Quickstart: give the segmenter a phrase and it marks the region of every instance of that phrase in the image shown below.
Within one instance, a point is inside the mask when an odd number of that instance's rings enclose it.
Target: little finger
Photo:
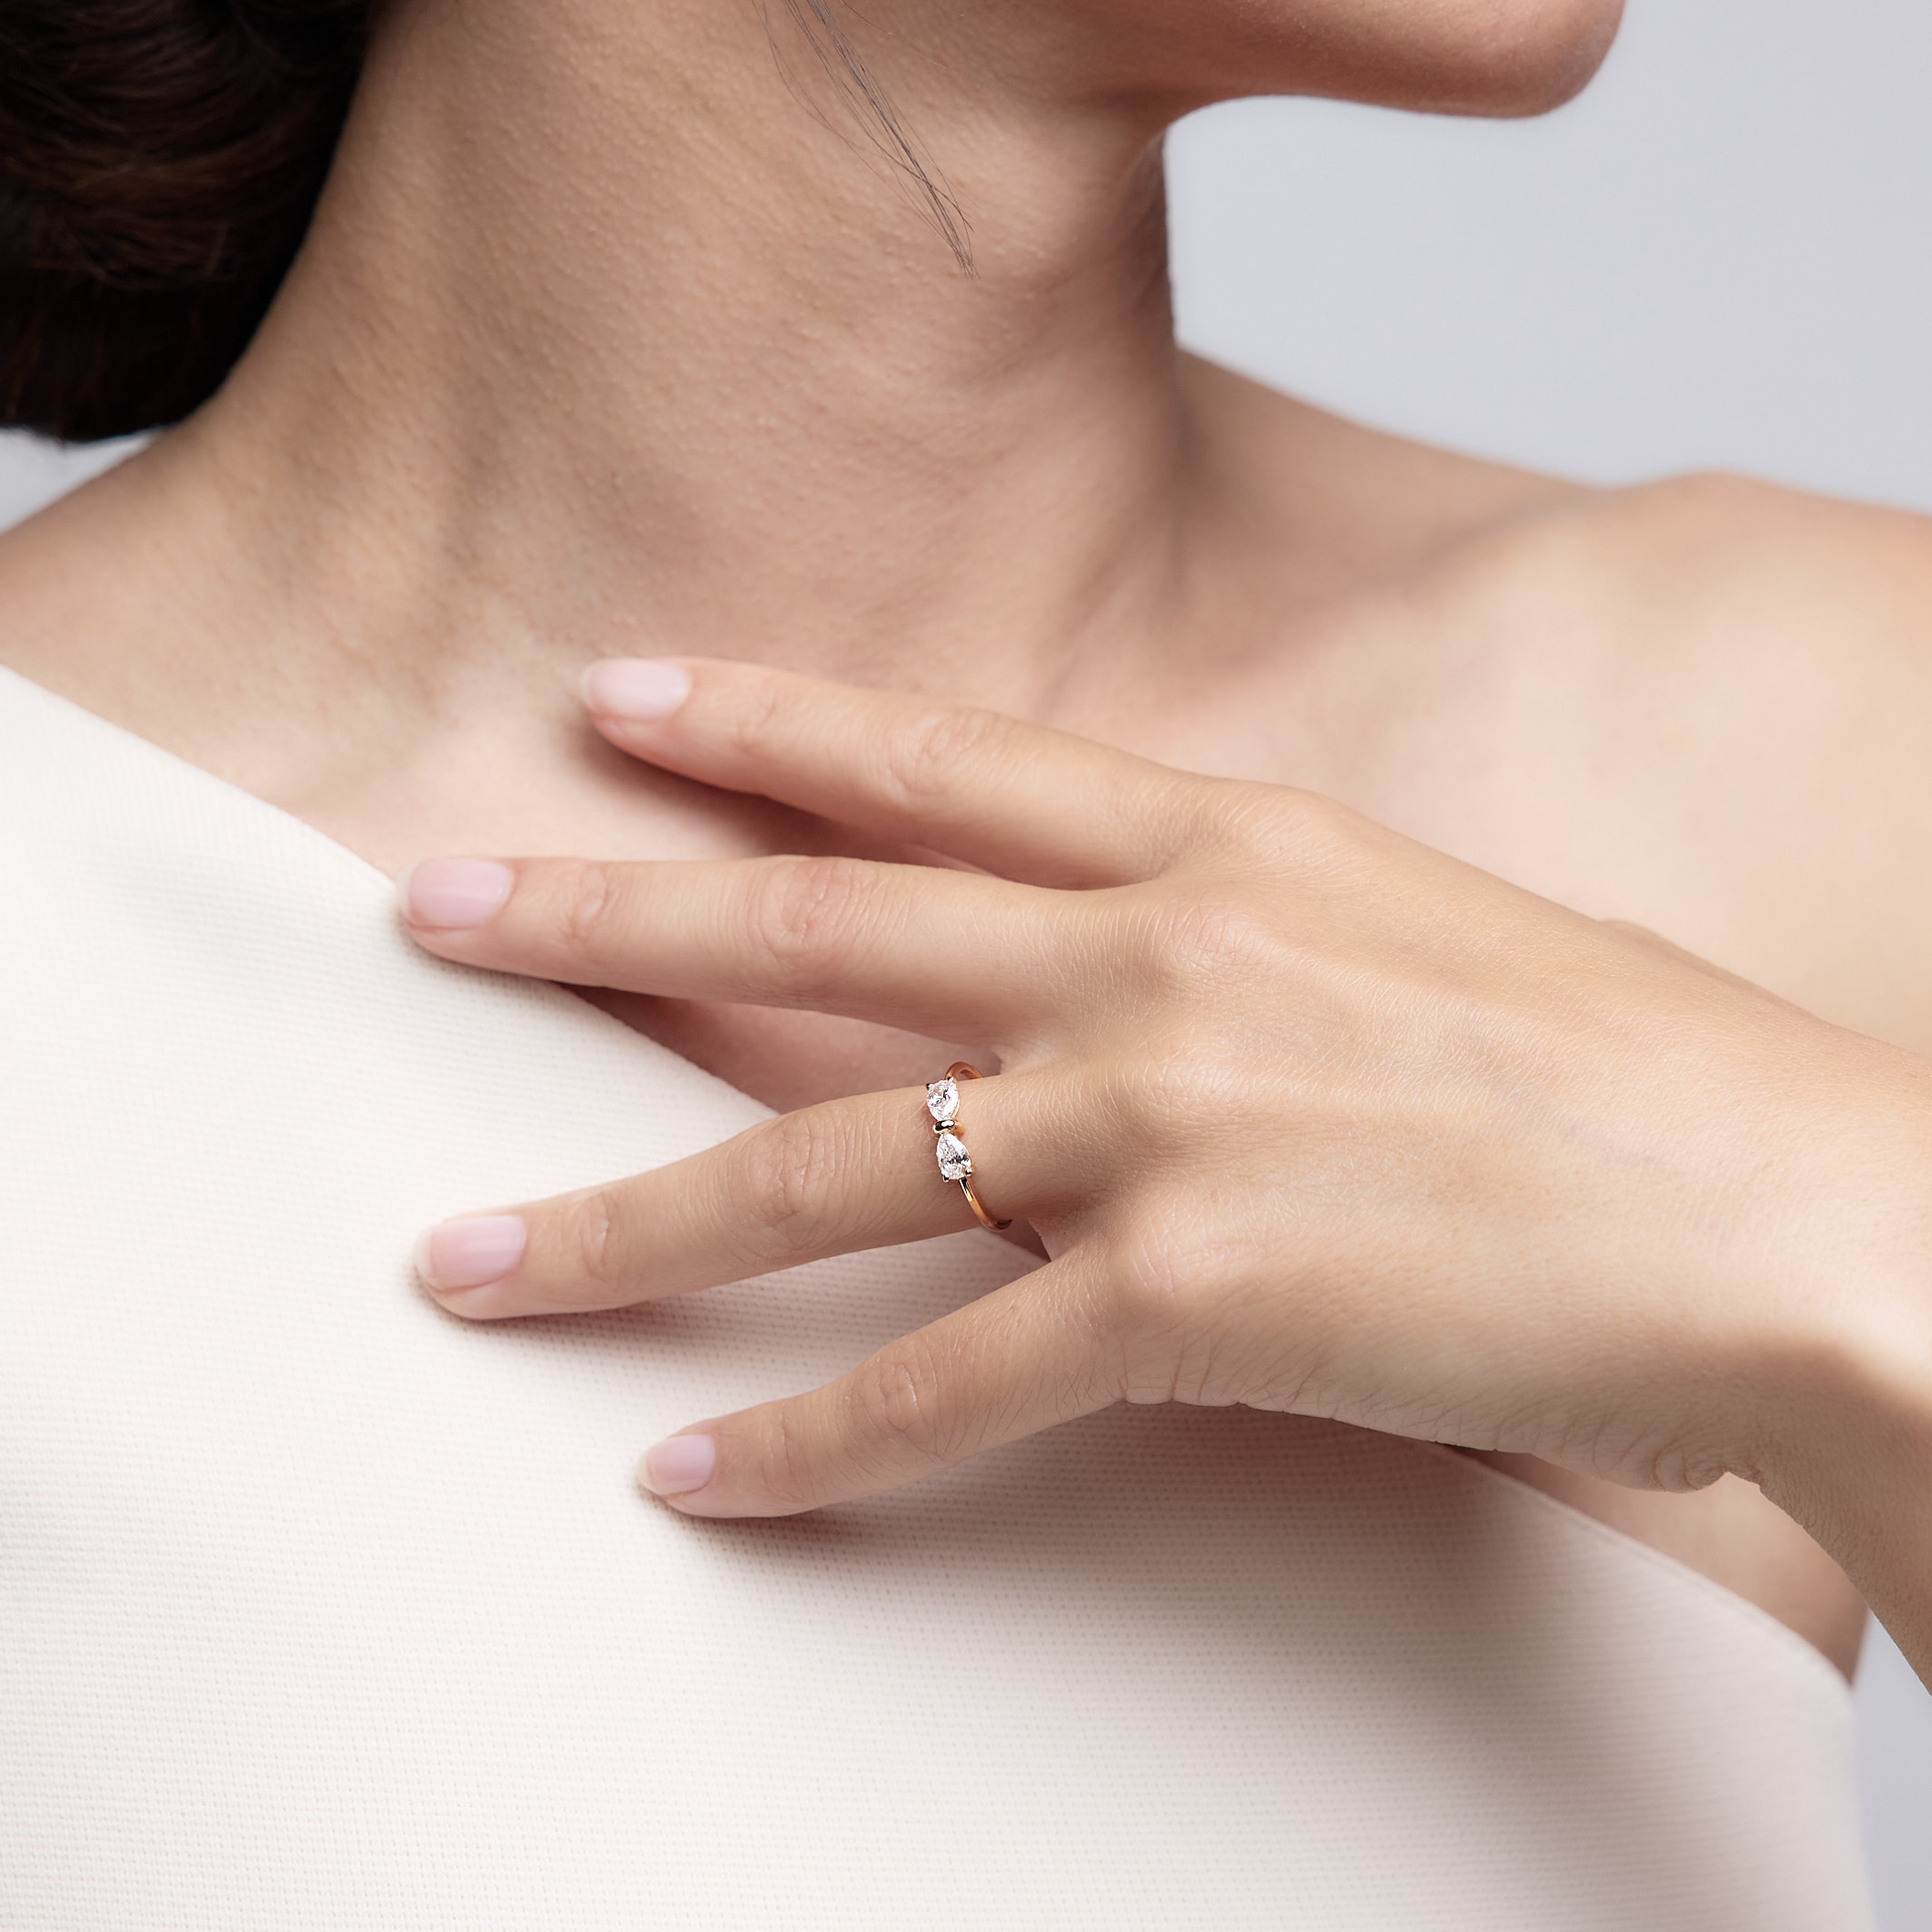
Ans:
[[[638,1469],[639,1485],[688,1514],[709,1517],[764,1517],[796,1513],[900,1486],[981,1452],[1113,1404],[1122,1391],[1091,1323],[1077,1274],[1065,1263],[1055,1262],[887,1346],[846,1375],[808,1394],[758,1406],[681,1432],[647,1451]]]

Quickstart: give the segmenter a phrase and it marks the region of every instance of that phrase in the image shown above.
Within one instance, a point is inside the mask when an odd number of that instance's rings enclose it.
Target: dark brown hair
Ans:
[[[306,233],[359,71],[373,0],[0,0],[0,424],[82,442],[163,426],[183,418],[217,389],[253,335]],[[939,230],[962,270],[973,273],[967,225],[953,195],[917,150],[833,13],[831,0],[784,0],[784,9],[837,99]],[[774,37],[773,52],[790,80],[796,68]]]
[[[72,440],[96,439],[176,422],[213,392],[252,336],[306,231],[359,69],[370,0],[0,0],[0,422]]]

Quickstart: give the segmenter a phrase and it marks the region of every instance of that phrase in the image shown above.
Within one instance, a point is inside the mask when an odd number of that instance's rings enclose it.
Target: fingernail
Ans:
[[[480,926],[499,910],[509,895],[514,880],[508,868],[494,862],[469,859],[432,859],[413,865],[398,881],[399,899],[405,919],[413,924],[444,929],[461,929]]]
[[[711,1436],[699,1434],[672,1437],[646,1451],[636,1475],[641,1487],[658,1496],[683,1495],[699,1489],[710,1479],[716,1464],[716,1443]]]
[[[621,721],[645,722],[660,719],[676,711],[691,692],[691,680],[687,672],[673,663],[647,659],[607,659],[589,666],[580,681],[584,701],[593,712]]]
[[[437,1294],[450,1294],[483,1287],[498,1281],[521,1261],[528,1235],[522,1218],[510,1214],[457,1218],[430,1229],[420,1237],[415,1250],[415,1266],[425,1285]]]

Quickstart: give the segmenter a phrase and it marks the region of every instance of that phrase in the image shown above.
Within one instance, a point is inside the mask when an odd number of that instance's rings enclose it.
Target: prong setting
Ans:
[[[927,1083],[925,1104],[935,1135],[935,1153],[939,1173],[944,1181],[958,1184],[976,1219],[987,1229],[998,1232],[1012,1225],[1010,1220],[994,1218],[979,1199],[973,1184],[973,1164],[964,1142],[956,1131],[959,1100],[958,1080],[980,1078],[978,1071],[965,1062],[955,1062],[943,1078]]]
[[[937,1137],[935,1148],[939,1172],[947,1181],[958,1181],[970,1176],[973,1171],[971,1160],[965,1145],[955,1133],[942,1130]]]

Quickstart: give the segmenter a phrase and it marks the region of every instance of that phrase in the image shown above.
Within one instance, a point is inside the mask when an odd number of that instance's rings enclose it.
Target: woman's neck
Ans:
[[[238,378],[184,442],[207,461],[243,551],[272,558],[274,579],[413,686],[532,650],[575,663],[612,650],[770,653],[850,677],[960,679],[1026,700],[1102,643],[1117,651],[1175,596],[1187,466],[1169,316],[1159,167],[1146,117],[919,84],[933,54],[865,47],[969,223],[972,274],[798,45],[769,44],[757,5],[444,5],[431,0],[380,43],[311,246]]]
[[[982,74],[977,50],[917,45],[874,7],[862,50],[968,224],[973,270],[963,273],[930,213],[826,81],[774,3],[772,41],[757,1],[405,0],[378,41],[311,239],[256,344],[216,401],[76,508],[42,648],[24,631],[11,661],[287,807],[329,823],[360,785],[432,785],[450,745],[498,771],[539,765],[565,745],[576,669],[601,654],[653,651],[769,657],[853,680],[926,686],[1040,715],[1081,716],[1138,661],[1170,652],[1200,582],[1196,469],[1170,329],[1156,113],[1053,95],[1051,50],[1010,44]],[[121,563],[113,582],[79,561],[106,538]]]

